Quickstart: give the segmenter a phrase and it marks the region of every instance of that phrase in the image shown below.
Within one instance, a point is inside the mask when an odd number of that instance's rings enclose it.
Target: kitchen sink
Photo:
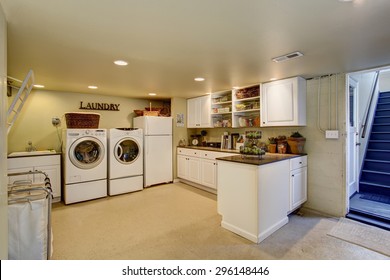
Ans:
[[[8,157],[12,157],[27,156],[41,155],[55,153],[57,152],[54,150],[40,150],[38,151],[30,151],[32,152],[25,151],[17,152],[13,152],[8,155]]]

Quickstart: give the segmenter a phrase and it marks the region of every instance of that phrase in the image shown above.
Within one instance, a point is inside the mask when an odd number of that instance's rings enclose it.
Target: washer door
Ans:
[[[114,149],[114,153],[116,160],[122,164],[130,164],[134,162],[139,156],[141,152],[141,150],[138,143],[135,139],[131,138],[123,138],[115,145]]]
[[[84,137],[75,141],[71,146],[69,150],[69,157],[71,162],[77,167],[83,169],[90,169],[95,167],[100,164],[104,157],[104,146],[102,142],[96,138],[92,137]]]

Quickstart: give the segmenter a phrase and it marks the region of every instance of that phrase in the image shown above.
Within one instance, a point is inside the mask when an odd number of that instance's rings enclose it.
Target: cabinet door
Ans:
[[[291,211],[297,208],[307,200],[307,167],[303,167],[303,168],[296,169],[292,171],[291,170],[290,187],[290,208],[289,210]]]
[[[285,126],[306,125],[306,81],[300,77],[294,77],[296,78],[287,79],[263,84],[262,87],[261,116],[262,114],[261,126]]]
[[[201,184],[208,187],[215,189],[217,188],[216,183],[216,161],[214,160],[202,159],[201,164]]]
[[[200,162],[201,162],[200,158],[187,157],[188,170],[188,180],[196,183],[200,183],[201,179],[200,174]]]
[[[200,102],[198,98],[187,99],[187,127],[190,128],[195,128],[200,127],[200,112],[201,108],[200,106]]]
[[[200,99],[200,114],[199,119],[200,117],[199,124],[200,122],[200,127],[205,128],[213,126],[211,124],[211,96],[209,95],[198,98]]]
[[[177,158],[177,175],[178,177],[183,179],[187,179],[188,176],[187,171],[187,157],[182,155],[178,155]]]
[[[210,95],[200,97],[187,100],[187,127],[192,128],[211,127],[211,99]]]

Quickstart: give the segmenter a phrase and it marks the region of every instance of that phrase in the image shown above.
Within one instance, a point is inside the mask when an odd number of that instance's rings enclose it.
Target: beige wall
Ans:
[[[177,166],[176,147],[178,146],[180,139],[186,139],[188,138],[187,133],[186,123],[187,117],[187,103],[186,99],[182,98],[177,98],[177,97],[171,99],[171,112],[173,119],[173,174],[173,178],[177,178]],[[183,114],[184,118],[184,126],[178,126],[177,123],[177,114]]]
[[[337,92],[336,89],[336,76],[331,76],[331,85],[328,78],[321,79],[320,101],[320,106],[318,107],[318,99],[319,79],[307,80],[307,126],[302,129],[302,132],[307,138],[305,150],[308,154],[308,200],[304,207],[335,216],[344,216],[346,213],[346,182],[345,157],[346,129],[345,125],[346,115],[345,90],[346,86],[345,81],[345,75],[337,75]],[[331,139],[325,139],[325,133],[318,128],[318,108],[320,109],[320,129],[325,130],[329,129],[336,130],[336,114],[337,116],[337,128],[339,132],[339,139],[335,140]],[[336,106],[336,94],[337,96],[337,109]],[[329,104],[329,96],[330,98],[330,107]]]
[[[7,163],[6,159],[7,151],[7,140],[6,115],[6,107],[7,101],[6,97],[7,63],[7,44],[6,19],[0,4],[0,107],[0,143],[1,141],[0,150],[0,259],[4,260],[8,258],[8,210],[7,177]]]
[[[51,91],[33,91],[28,98],[9,135],[8,140],[8,152],[21,151],[25,150],[28,141],[32,141],[33,145],[39,150],[46,149],[53,149],[61,152],[60,141],[57,132],[57,128],[52,125],[52,117],[60,117],[62,125],[58,130],[60,136],[63,128],[66,128],[66,122],[64,116],[65,112],[75,112],[79,111],[88,112],[96,112],[101,114],[99,128],[132,127],[132,120],[135,115],[133,110],[149,107],[149,100],[136,99],[90,94],[74,93]],[[80,100],[85,104],[89,102],[109,103],[120,104],[119,111],[93,111],[79,110]],[[152,101],[152,107],[161,106],[161,101]]]

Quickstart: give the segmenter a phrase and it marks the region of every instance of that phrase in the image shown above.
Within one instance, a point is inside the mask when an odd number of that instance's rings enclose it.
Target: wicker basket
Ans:
[[[100,114],[96,113],[85,113],[75,112],[73,113],[65,113],[65,116],[67,128],[98,128],[99,126]]]

